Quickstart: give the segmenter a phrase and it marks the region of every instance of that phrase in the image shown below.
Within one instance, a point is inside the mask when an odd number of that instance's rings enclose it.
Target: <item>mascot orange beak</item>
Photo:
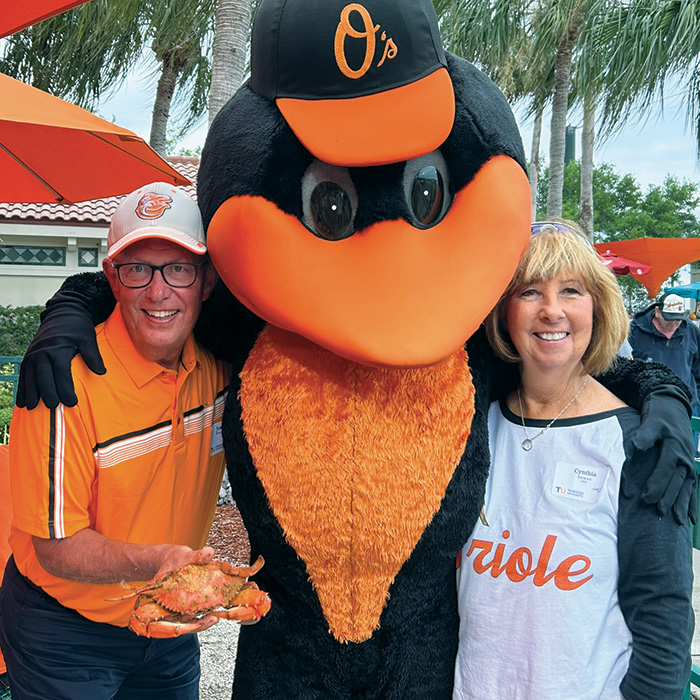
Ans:
[[[505,289],[530,236],[530,194],[528,180],[521,166],[506,155],[490,158],[470,183],[457,193],[445,218],[429,230],[419,230],[403,220],[381,221],[342,241],[326,241],[313,236],[296,218],[281,211],[275,204],[257,196],[231,197],[218,208],[208,228],[208,249],[221,278],[238,299],[267,322],[300,335],[341,356],[363,364],[409,367],[436,364],[460,347],[477,328]]]

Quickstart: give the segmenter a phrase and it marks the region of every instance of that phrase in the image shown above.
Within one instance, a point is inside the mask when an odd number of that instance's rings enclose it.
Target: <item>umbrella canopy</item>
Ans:
[[[0,38],[8,36],[29,26],[84,3],[87,0],[0,0]]]
[[[673,293],[685,298],[691,298],[700,301],[700,283],[692,283],[687,285],[681,285],[667,288],[663,291]]]
[[[164,181],[179,185],[190,184],[139,137],[128,130],[106,121],[74,105],[0,73],[0,202],[47,202],[70,203],[128,193],[140,186],[155,181]]]
[[[609,252],[649,265],[652,269],[647,273],[638,274],[632,268],[629,273],[646,288],[649,298],[655,298],[666,279],[683,265],[700,259],[700,238],[657,238],[647,237],[637,239],[606,243],[594,244],[599,253]]]
[[[634,272],[638,274],[648,274],[652,268],[648,265],[627,259],[617,255],[608,250],[604,252],[599,251],[599,255],[604,264],[616,275],[621,276]]]

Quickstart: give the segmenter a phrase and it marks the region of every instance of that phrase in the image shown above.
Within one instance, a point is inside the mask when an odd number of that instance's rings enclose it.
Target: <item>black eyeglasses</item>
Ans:
[[[197,277],[198,268],[208,263],[171,263],[159,266],[141,263],[112,264],[122,285],[128,288],[142,288],[147,286],[151,283],[155,271],[160,271],[165,282],[170,286],[176,288],[185,288],[193,285]]]

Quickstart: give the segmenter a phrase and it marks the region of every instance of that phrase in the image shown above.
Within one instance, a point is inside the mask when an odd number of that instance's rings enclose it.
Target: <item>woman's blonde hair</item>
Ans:
[[[496,354],[507,362],[521,362],[520,357],[511,340],[506,321],[506,302],[511,295],[534,283],[541,283],[563,274],[581,280],[593,301],[593,323],[591,340],[582,358],[584,372],[597,375],[610,368],[617,356],[617,352],[628,334],[628,318],[617,281],[613,273],[604,265],[584,232],[573,222],[562,219],[552,219],[552,225],[540,225],[538,232],[534,233],[510,283],[485,321],[487,336]]]

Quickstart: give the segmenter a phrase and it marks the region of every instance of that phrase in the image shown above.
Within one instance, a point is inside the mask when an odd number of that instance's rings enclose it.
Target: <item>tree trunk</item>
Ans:
[[[568,28],[559,45],[555,61],[551,124],[550,125],[550,149],[547,212],[548,217],[562,217],[562,209],[565,156],[566,124],[568,109],[568,97],[573,49],[584,20],[587,3],[583,1],[577,5],[569,23]]]
[[[239,87],[243,80],[246,64],[246,52],[249,28],[251,23],[251,0],[217,0],[215,30],[212,59],[212,73],[208,107],[209,113],[208,120],[210,125],[218,112]]]
[[[584,112],[582,138],[582,146],[580,192],[580,215],[579,222],[581,227],[593,243],[594,237],[594,213],[593,190],[593,155],[595,136],[595,109],[596,97],[591,94],[586,94],[584,101]]]
[[[532,222],[537,219],[538,176],[542,122],[543,120],[543,108],[541,105],[537,110],[533,126],[530,168],[529,176],[531,193],[531,212]]]
[[[174,62],[167,53],[162,60],[162,69],[157,88],[152,115],[152,120],[149,144],[163,158],[166,154],[166,133],[170,107],[180,70],[175,61]]]
[[[549,174],[548,185],[547,214],[548,218],[562,217],[563,184],[565,159],[565,145],[566,125],[568,109],[568,96],[572,55],[572,46],[567,42],[558,49],[555,65],[554,90],[553,95],[550,128]]]

